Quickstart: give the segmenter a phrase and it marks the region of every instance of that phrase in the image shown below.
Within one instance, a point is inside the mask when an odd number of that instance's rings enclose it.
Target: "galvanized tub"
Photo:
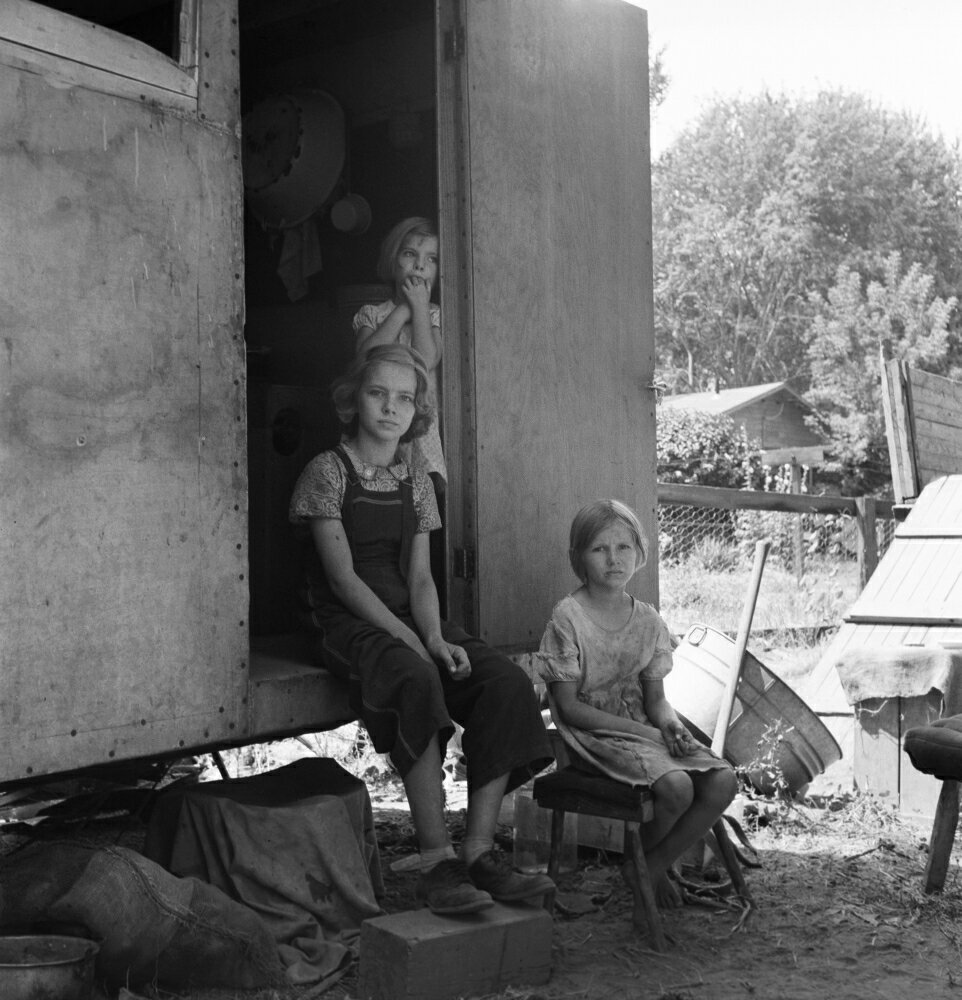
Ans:
[[[14,936],[0,936],[0,996],[5,1000],[90,1000],[93,992],[95,959],[100,947],[94,942],[85,938],[57,935],[18,935]]]
[[[745,769],[745,776],[759,792],[771,796],[781,788],[792,796],[804,788],[811,780],[842,757],[841,749],[827,727],[800,697],[750,653],[746,653],[725,743],[725,756],[734,766]],[[664,681],[667,698],[698,739],[710,746],[734,653],[735,641],[708,625],[693,624],[673,654],[674,667]]]

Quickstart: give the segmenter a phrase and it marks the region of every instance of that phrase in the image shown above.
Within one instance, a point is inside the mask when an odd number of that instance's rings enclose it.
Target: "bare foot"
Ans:
[[[673,909],[680,908],[683,904],[682,898],[666,874],[663,874],[657,881],[654,888],[657,905],[662,909]]]

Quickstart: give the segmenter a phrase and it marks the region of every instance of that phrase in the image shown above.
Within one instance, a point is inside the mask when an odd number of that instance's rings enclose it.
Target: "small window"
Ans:
[[[85,0],[42,0],[41,5],[73,16],[84,21],[104,27],[141,42],[182,64],[180,21],[181,0]]]
[[[197,87],[196,49],[198,0],[52,0],[44,3],[22,0],[10,6],[3,0],[0,4],[0,57],[10,56],[18,65],[61,80],[66,84],[188,110],[196,109]]]

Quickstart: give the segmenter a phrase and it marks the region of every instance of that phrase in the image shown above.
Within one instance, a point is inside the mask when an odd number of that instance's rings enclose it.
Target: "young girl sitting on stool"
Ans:
[[[531,681],[520,667],[461,629],[440,619],[438,597],[429,566],[429,532],[440,524],[432,483],[426,472],[410,468],[398,455],[399,444],[423,434],[433,416],[425,365],[418,354],[404,344],[374,346],[334,383],[333,398],[347,435],[336,449],[319,454],[301,473],[291,500],[290,517],[307,538],[303,598],[306,622],[315,635],[319,663],[348,682],[352,707],[364,724],[378,753],[388,753],[403,781],[419,843],[421,864],[418,895],[435,913],[471,914],[498,901],[513,901],[541,895],[554,888],[547,876],[517,873],[492,845],[502,797],[551,763],[552,757]],[[462,747],[467,760],[468,810],[460,857],[455,854],[445,824],[442,779],[443,748],[454,730],[452,719],[463,727]]]
[[[647,559],[648,541],[634,512],[618,500],[599,500],[580,509],[570,528],[569,560],[582,585],[556,605],[540,646],[541,675],[547,684],[552,716],[577,766],[629,784],[650,786],[655,817],[639,829],[658,903],[663,907],[679,906],[680,898],[667,878],[671,864],[708,832],[736,794],[736,778],[730,765],[694,740],[665,697],[663,679],[672,669],[672,643],[667,625],[654,609],[626,593],[627,584]],[[628,879],[633,869],[622,869]]]

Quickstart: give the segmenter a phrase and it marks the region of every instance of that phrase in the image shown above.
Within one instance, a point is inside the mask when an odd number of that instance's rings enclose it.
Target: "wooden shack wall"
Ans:
[[[910,367],[907,371],[911,403],[911,415],[920,488],[943,476],[962,473],[962,382],[925,372]]]
[[[201,52],[192,112],[181,93],[166,108],[158,91],[84,67],[82,52],[66,59],[5,43],[0,53],[0,217],[5,235],[0,251],[3,338],[0,365],[0,749],[6,780],[223,738],[243,730],[247,676],[246,489],[242,266],[236,63],[236,7],[233,0],[200,0]],[[131,40],[102,31],[102,50],[122,58]],[[54,14],[68,43],[79,21]],[[29,4],[14,10],[29,22]]]
[[[744,427],[747,435],[758,442],[762,449],[815,446],[823,443],[823,439],[806,424],[805,419],[807,411],[787,393],[779,393],[739,409],[732,417],[735,423]]]

